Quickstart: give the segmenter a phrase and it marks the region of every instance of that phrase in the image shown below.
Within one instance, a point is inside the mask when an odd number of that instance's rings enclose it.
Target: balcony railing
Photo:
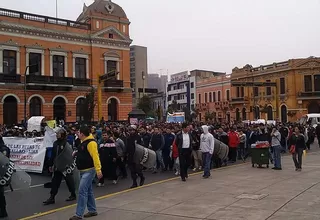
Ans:
[[[0,16],[10,17],[13,18],[17,18],[25,20],[40,22],[45,23],[54,24],[76,28],[88,30],[90,30],[90,24],[72,21],[71,20],[59,19],[52,17],[28,13],[12,10],[7,9],[3,8],[0,8]]]
[[[27,83],[42,84],[49,84],[66,85],[73,85],[73,78],[69,77],[62,77],[46,76],[28,75],[27,76],[26,81]]]
[[[244,100],[245,102],[244,97],[238,97],[236,98],[232,98],[232,102],[244,102]]]
[[[78,86],[90,86],[91,80],[89,79],[85,79],[73,78],[73,85]]]
[[[310,97],[320,97],[320,91],[316,91],[312,92],[301,92],[299,93],[299,97],[307,98]]]
[[[17,74],[7,74],[1,73],[0,76],[0,83],[20,83],[21,81],[21,75]]]

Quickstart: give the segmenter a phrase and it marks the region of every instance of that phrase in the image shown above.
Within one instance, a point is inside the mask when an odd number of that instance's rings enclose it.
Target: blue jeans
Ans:
[[[92,184],[93,180],[95,177],[96,173],[95,169],[91,169],[87,171],[80,171],[80,177],[79,192],[76,211],[76,216],[81,217],[83,217],[85,211],[86,205],[87,207],[89,212],[97,212],[96,208],[95,199],[93,192]]]
[[[204,172],[204,176],[206,177],[208,177],[212,174],[210,174],[210,169],[212,154],[211,154],[208,152],[203,152],[202,155],[203,166]]]
[[[155,150],[156,156],[156,163],[154,167],[154,170],[158,169],[157,168],[157,164],[159,164],[161,169],[164,169],[165,167],[162,155],[162,150],[157,150],[156,152]]]
[[[281,154],[282,148],[279,144],[278,146],[273,146],[273,155],[274,163],[274,167],[279,168],[281,168]]]

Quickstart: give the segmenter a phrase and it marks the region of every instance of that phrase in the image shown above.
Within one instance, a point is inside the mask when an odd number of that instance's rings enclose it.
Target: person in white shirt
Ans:
[[[178,150],[179,154],[180,172],[181,179],[182,181],[186,181],[186,178],[188,178],[188,169],[191,163],[192,142],[192,138],[189,132],[190,130],[189,126],[187,123],[183,123],[182,126],[182,131],[177,134],[176,139],[176,143]]]
[[[200,139],[200,149],[202,152],[202,156],[204,172],[203,178],[209,178],[211,174],[210,175],[211,161],[214,150],[214,138],[212,134],[208,132],[209,128],[209,127],[205,125],[202,126],[203,132],[203,134],[201,134]]]

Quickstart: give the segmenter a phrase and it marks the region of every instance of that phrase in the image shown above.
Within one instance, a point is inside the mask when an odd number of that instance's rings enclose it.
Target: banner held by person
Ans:
[[[44,162],[46,152],[46,148],[44,145],[43,137],[32,138],[10,137],[3,137],[3,140],[6,146],[10,148],[10,159],[15,162],[15,164],[25,171],[30,172],[42,173]]]

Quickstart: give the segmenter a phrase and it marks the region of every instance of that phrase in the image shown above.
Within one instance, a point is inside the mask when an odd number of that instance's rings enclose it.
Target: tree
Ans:
[[[152,110],[151,105],[152,107],[152,101],[149,96],[146,95],[141,98],[140,99],[138,103],[138,108],[144,111],[146,115],[150,116],[151,113],[152,115]]]
[[[168,107],[167,111],[172,114],[173,113],[179,110],[179,105],[176,100],[173,100],[172,102]]]
[[[88,91],[85,96],[84,109],[85,107],[84,116],[84,121],[87,122],[91,122],[94,117],[93,118],[94,112],[94,110],[96,105],[96,101],[97,101],[95,96],[96,92],[96,89],[93,87],[91,87],[89,91]]]
[[[215,112],[211,112],[207,111],[205,114],[205,119],[206,121],[213,120],[214,119],[216,115],[215,116]]]

